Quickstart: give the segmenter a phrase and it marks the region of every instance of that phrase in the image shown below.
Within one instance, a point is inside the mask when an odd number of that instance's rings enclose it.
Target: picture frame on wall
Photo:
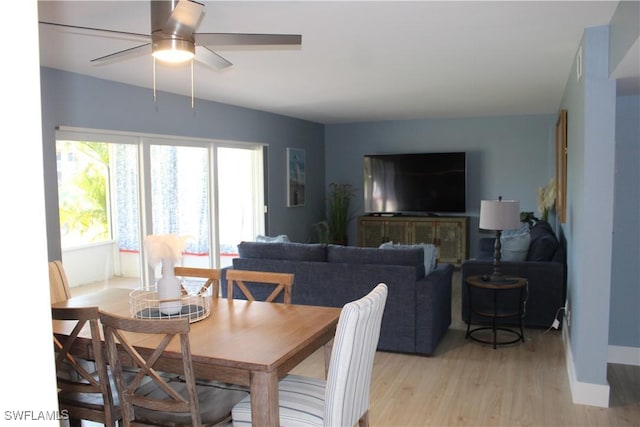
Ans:
[[[556,123],[555,135],[556,139],[556,213],[560,223],[566,223],[566,198],[567,176],[567,158],[568,154],[567,145],[567,110],[561,110]]]
[[[297,207],[305,205],[306,193],[306,167],[305,150],[297,148],[286,148],[287,166],[287,207]]]

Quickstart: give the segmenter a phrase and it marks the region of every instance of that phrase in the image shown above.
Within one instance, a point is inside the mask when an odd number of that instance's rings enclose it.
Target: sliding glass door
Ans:
[[[258,234],[264,234],[264,219],[265,211],[263,177],[263,163],[262,150],[226,146],[217,148],[218,182],[218,195],[217,214],[219,230],[220,263],[221,267],[230,266],[233,258],[237,255],[237,244],[244,240],[253,241]]]
[[[72,286],[98,282],[107,285],[116,280],[131,287],[149,283],[142,243],[145,235],[172,233],[187,237],[188,243],[181,265],[204,267],[222,267],[230,264],[237,251],[237,244],[243,240],[253,240],[256,235],[264,233],[264,190],[261,146],[252,144],[223,144],[213,141],[171,138],[141,135],[115,135],[88,131],[62,130],[57,135],[60,224],[64,266]]]

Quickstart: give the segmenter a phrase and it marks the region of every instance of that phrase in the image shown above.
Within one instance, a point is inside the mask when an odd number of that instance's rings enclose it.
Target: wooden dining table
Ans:
[[[330,344],[334,336],[340,312],[340,308],[260,302],[221,298],[212,298],[210,316],[192,323],[189,336],[195,373],[197,378],[216,380],[250,387],[253,425],[266,426],[279,426],[279,408],[278,381],[316,350],[325,345],[325,364],[330,351]],[[75,297],[53,305],[60,307],[98,306],[101,311],[130,318],[129,297],[131,290],[111,288],[91,294]],[[165,352],[159,366],[166,372],[181,372],[180,347],[179,342],[172,342]],[[141,351],[151,351],[156,348],[159,338],[151,335],[136,337],[133,343]],[[80,356],[90,357],[90,334],[87,328],[74,352]],[[63,321],[53,321],[53,332],[64,335],[71,332],[70,323]]]

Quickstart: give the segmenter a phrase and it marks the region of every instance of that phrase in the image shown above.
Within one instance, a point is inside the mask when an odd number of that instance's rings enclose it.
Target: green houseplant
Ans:
[[[356,193],[351,184],[344,184],[330,183],[329,188],[326,210],[326,220],[316,224],[316,228],[320,242],[344,245],[347,245],[347,229],[349,222],[352,218],[350,210],[350,202]]]

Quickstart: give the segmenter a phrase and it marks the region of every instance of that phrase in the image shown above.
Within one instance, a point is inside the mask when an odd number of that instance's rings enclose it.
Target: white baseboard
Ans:
[[[609,400],[610,388],[608,384],[604,385],[600,384],[588,383],[578,381],[575,372],[575,368],[568,332],[569,329],[565,321],[562,332],[565,349],[566,367],[569,379],[573,403],[578,404],[608,408]]]
[[[630,365],[636,366],[640,366],[640,347],[636,347],[618,346],[609,345],[608,350],[608,362],[610,363]]]

